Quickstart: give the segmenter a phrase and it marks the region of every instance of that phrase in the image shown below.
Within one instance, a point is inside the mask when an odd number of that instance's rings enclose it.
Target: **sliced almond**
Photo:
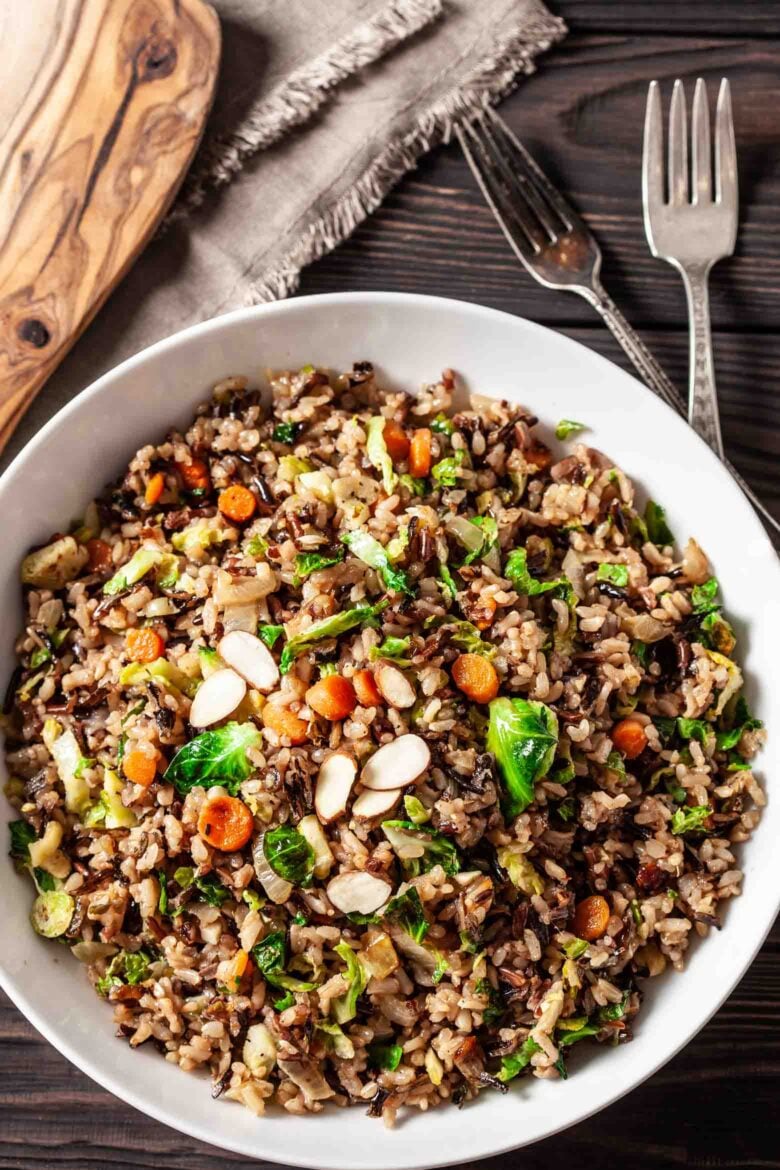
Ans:
[[[354,913],[369,914],[380,908],[390,898],[391,888],[387,881],[366,872],[353,871],[340,874],[331,880],[327,887],[327,894],[334,907],[344,913]]]
[[[234,629],[223,637],[218,646],[218,652],[222,659],[255,689],[263,693],[270,693],[278,683],[280,675],[276,662],[265,644],[253,634],[240,629]]]
[[[335,752],[324,761],[320,768],[317,780],[314,800],[315,810],[320,820],[326,824],[339,818],[345,812],[347,804],[357,773],[357,766],[353,757],[343,752]]]
[[[430,765],[430,752],[426,743],[420,736],[413,734],[405,734],[378,749],[364,766],[361,775],[361,782],[364,787],[377,790],[385,790],[402,788],[414,782]]]
[[[245,696],[247,688],[246,683],[233,669],[226,668],[214,672],[199,686],[192,703],[189,720],[193,727],[201,728],[209,726],[224,719],[233,712]]]
[[[402,672],[396,667],[386,663],[381,663],[375,673],[375,679],[379,690],[386,702],[398,709],[405,709],[413,706],[416,700],[416,694],[414,689]]]
[[[398,801],[402,794],[402,790],[396,789],[382,790],[364,789],[358,796],[352,806],[352,815],[362,820],[370,820],[389,813]]]

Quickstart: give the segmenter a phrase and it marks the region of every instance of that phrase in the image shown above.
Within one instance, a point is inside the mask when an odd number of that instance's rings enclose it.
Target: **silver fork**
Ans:
[[[648,386],[679,413],[685,414],[685,405],[676,388],[606,292],[600,280],[601,250],[589,228],[546,176],[499,115],[489,108],[471,121],[455,128],[461,147],[486,200],[518,259],[534,279],[548,288],[573,292],[585,298],[600,314]],[[733,477],[766,521],[780,533],[780,525],[761,503],[732,465],[724,459]]]
[[[709,271],[717,261],[733,253],[736,240],[738,216],[736,155],[729,82],[723,78],[716,107],[714,185],[708,103],[705,81],[697,79],[693,100],[690,181],[689,176],[686,101],[682,81],[675,80],[670,109],[668,143],[668,199],[666,195],[660,88],[654,80],[649,87],[645,123],[642,177],[643,204],[646,233],[652,254],[667,261],[681,273],[686,293],[690,323],[689,422],[722,460],[723,448],[713,362],[708,290]]]

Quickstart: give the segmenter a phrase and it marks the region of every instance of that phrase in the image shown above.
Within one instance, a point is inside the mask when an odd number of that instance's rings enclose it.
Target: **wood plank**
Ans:
[[[197,146],[213,96],[219,58],[219,24],[214,10],[200,0],[67,0],[53,7],[49,0],[32,0],[3,8],[3,27],[12,43],[19,41],[4,70],[2,107],[5,129],[0,142],[0,451],[26,407],[151,236],[172,199]]]
[[[708,35],[739,36],[776,36],[780,34],[780,11],[775,0],[741,0],[737,3],[725,3],[721,0],[607,0],[560,0],[549,4],[568,24],[572,31],[596,31],[646,33],[654,35],[660,27],[667,33],[700,35],[705,29]]]

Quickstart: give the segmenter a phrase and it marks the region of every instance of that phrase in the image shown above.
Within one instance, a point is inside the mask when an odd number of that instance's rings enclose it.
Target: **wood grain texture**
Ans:
[[[725,437],[730,456],[756,489],[780,509],[780,268],[776,210],[780,202],[780,125],[776,120],[780,42],[762,39],[780,11],[776,0],[552,0],[551,6],[567,18],[575,31],[503,107],[510,122],[583,208],[605,248],[605,281],[678,385],[686,385],[687,355],[683,293],[671,269],[649,257],[641,228],[638,191],[642,112],[648,79],[694,78],[701,69],[714,80],[727,71],[734,85],[743,203],[738,256],[713,272],[714,344]],[[472,1164],[471,1170],[672,1170],[684,1166],[700,1170],[780,1170],[777,1086],[780,1073],[780,924],[776,927],[738,988],[698,1037],[645,1085],[583,1124],[517,1153]],[[627,363],[608,332],[577,299],[539,289],[518,266],[480,197],[456,148],[450,146],[427,158],[352,239],[303,274],[302,293],[382,288],[418,291],[483,302],[552,325],[618,362]],[[270,1165],[233,1156],[188,1139],[140,1115],[94,1085],[40,1038],[15,1009],[0,997],[0,1170],[239,1170]],[[657,28],[686,35],[658,37]]]
[[[0,114],[6,127],[0,142],[0,451],[32,398],[146,243],[175,194],[201,136],[214,91],[220,48],[219,24],[213,8],[198,0],[30,0],[3,8],[4,42],[15,46],[4,65]]]

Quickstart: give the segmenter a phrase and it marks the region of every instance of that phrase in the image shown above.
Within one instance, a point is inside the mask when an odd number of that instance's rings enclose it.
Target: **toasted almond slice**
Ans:
[[[269,650],[263,642],[253,634],[242,630],[234,629],[223,637],[218,646],[218,652],[222,659],[254,688],[263,693],[270,693],[279,681],[279,670],[275,661]]]
[[[326,824],[337,819],[345,812],[347,804],[357,773],[357,766],[353,757],[344,752],[335,752],[324,761],[320,768],[317,780],[314,800],[315,810],[320,821]]]
[[[392,810],[402,794],[401,789],[382,790],[364,789],[355,800],[352,807],[352,815],[362,820],[370,820],[388,813]]]
[[[375,673],[376,683],[384,699],[392,706],[399,709],[405,709],[413,706],[416,700],[416,694],[414,689],[402,672],[396,667],[386,663],[381,663]]]
[[[199,686],[192,703],[189,720],[193,727],[207,727],[224,719],[232,713],[245,696],[247,688],[246,683],[233,669],[226,668],[218,670],[211,675]]]
[[[380,908],[390,897],[391,887],[387,881],[366,872],[353,871],[340,874],[331,880],[327,887],[327,894],[334,907],[344,913],[355,913],[368,914]]]
[[[412,783],[426,770],[430,763],[430,752],[426,743],[420,736],[413,734],[405,734],[378,749],[364,766],[361,775],[361,782],[365,788],[380,790],[398,789]]]

